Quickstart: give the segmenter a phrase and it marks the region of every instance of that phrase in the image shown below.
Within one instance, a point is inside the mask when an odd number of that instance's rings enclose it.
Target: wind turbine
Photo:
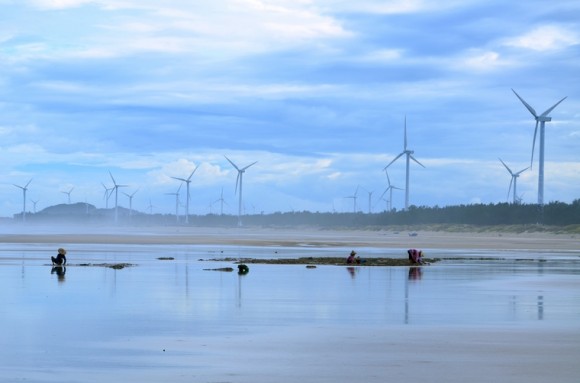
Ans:
[[[372,209],[371,207],[372,195],[374,192],[375,191],[370,191],[365,188],[363,188],[368,194],[368,214],[371,214]]]
[[[35,214],[37,209],[36,208],[37,204],[39,201],[40,200],[36,200],[36,201],[31,199],[31,203],[32,201],[34,208],[33,206],[33,211]]]
[[[22,186],[14,184],[13,185],[23,190],[23,210],[22,214],[23,222],[27,221],[26,220],[26,195],[27,189],[32,180],[31,178],[28,183],[24,186]]]
[[[70,198],[70,194],[71,194],[74,188],[73,186],[68,192],[64,191],[62,191],[62,193],[67,194],[68,198],[68,204],[72,203],[71,202]]]
[[[132,194],[124,193],[129,199],[129,216],[133,215],[132,214],[132,200],[134,196],[137,192],[140,189],[136,189]]]
[[[353,213],[356,213],[356,203],[357,197],[359,186],[357,186],[357,187],[354,194],[351,196],[347,196],[344,198],[352,198],[353,200]]]
[[[188,224],[189,222],[189,208],[190,192],[190,188],[191,178],[200,165],[198,164],[187,179],[176,177],[170,177],[172,178],[186,183],[186,196],[185,217],[185,223]]]
[[[516,186],[517,188],[517,179],[521,173],[530,168],[531,167],[527,167],[515,173],[509,168],[501,158],[499,158],[500,161],[511,175],[510,185],[509,185],[507,197],[509,200],[509,196],[511,189],[513,183],[513,203],[515,204],[519,203],[517,201]]]
[[[239,186],[239,198],[238,221],[238,226],[242,226],[241,216],[242,214],[242,185],[243,175],[246,170],[250,167],[257,163],[257,161],[254,162],[241,169],[233,162],[226,156],[224,156],[237,171],[238,173],[236,181],[236,193],[238,189],[238,184]]]
[[[383,197],[385,193],[389,192],[389,198],[387,206],[389,212],[390,211],[392,210],[392,197],[393,191],[394,189],[399,190],[404,190],[391,184],[390,179],[388,175],[388,172],[385,170],[388,182],[388,186],[385,190],[381,196],[381,198]]]
[[[101,183],[103,187],[105,190],[104,194],[104,198],[106,202],[106,209],[108,209],[108,202],[114,188],[107,188],[105,184],[103,183]]]
[[[410,159],[411,159],[424,168],[426,167],[418,161],[413,155],[415,151],[407,149],[407,136],[406,119],[405,115],[404,126],[404,150],[391,161],[383,170],[385,170],[399,158],[404,155],[406,156],[406,177],[405,200],[405,210],[407,210],[409,206],[409,191]]]
[[[109,173],[114,185],[113,189],[115,192],[115,223],[119,222],[118,221],[118,191],[119,187],[126,187],[129,185],[121,185],[117,184],[115,180],[110,171],[109,172]]]
[[[224,203],[226,203],[223,197],[223,188],[222,186],[220,198],[213,202],[220,202],[220,215],[223,215],[223,207]]]
[[[167,195],[174,195],[176,199],[175,203],[175,207],[176,223],[179,223],[179,217],[178,213],[179,205],[179,193],[181,188],[183,184],[181,182],[176,192],[172,193],[164,193]]]
[[[531,167],[533,163],[533,159],[535,146],[536,137],[538,132],[538,125],[540,126],[539,149],[538,197],[538,205],[544,205],[544,149],[545,127],[545,122],[549,122],[553,119],[547,115],[563,101],[567,98],[567,96],[563,98],[540,115],[537,114],[533,107],[532,107],[512,89],[513,92],[534,117],[536,122],[533,141],[531,161]]]

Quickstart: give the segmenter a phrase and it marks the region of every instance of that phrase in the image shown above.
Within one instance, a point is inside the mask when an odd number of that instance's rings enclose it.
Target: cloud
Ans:
[[[79,7],[86,4],[96,2],[93,0],[29,0],[28,2],[32,4],[32,5],[41,9],[62,9]]]
[[[506,39],[503,45],[533,50],[536,51],[552,51],[566,48],[580,43],[580,36],[574,31],[558,25],[542,25],[522,35]]]

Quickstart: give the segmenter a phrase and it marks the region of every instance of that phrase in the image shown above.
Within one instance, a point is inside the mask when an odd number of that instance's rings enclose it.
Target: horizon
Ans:
[[[434,207],[511,202],[509,167],[514,173],[531,166],[517,178],[517,196],[525,205],[538,202],[538,138],[531,164],[535,119],[513,90],[539,114],[566,97],[549,115],[553,119],[546,123],[544,201],[571,203],[580,197],[580,79],[577,75],[580,53],[580,4],[571,0],[557,0],[548,7],[540,1],[510,4],[477,0],[442,4],[434,1],[361,1],[354,4],[325,0],[295,1],[228,0],[189,2],[170,0],[162,3],[132,0],[3,0],[0,5],[6,21],[0,27],[0,158],[5,168],[0,179],[0,216],[11,217],[23,212],[23,190],[26,184],[26,211],[69,202],[105,207],[104,190],[118,183],[118,205],[129,209],[129,193],[135,211],[175,214],[175,193],[180,192],[179,215],[185,213],[186,195],[182,180],[191,175],[189,215],[219,214],[223,198],[225,214],[238,215],[237,172],[228,159],[241,169],[251,164],[243,176],[243,215],[298,211],[347,213],[355,211],[370,212],[386,211],[387,201],[379,198],[389,185],[383,169],[403,151],[405,122],[407,147],[424,167],[410,161],[409,205]],[[387,168],[391,185],[405,189],[404,155]],[[404,210],[405,190],[393,190],[392,208]],[[114,207],[114,194],[107,204]]]

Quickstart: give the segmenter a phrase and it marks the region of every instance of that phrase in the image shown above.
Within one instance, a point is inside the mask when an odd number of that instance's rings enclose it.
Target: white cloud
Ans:
[[[28,0],[34,6],[43,9],[58,9],[73,8],[81,6],[90,3],[94,2],[94,0]]]
[[[576,32],[567,29],[561,26],[551,25],[545,25],[536,28],[522,35],[505,40],[504,45],[511,46],[538,51],[546,51],[562,49],[580,43],[580,37]]]

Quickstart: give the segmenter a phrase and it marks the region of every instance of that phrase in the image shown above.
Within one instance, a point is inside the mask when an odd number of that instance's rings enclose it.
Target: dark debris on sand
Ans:
[[[360,264],[346,264],[344,257],[302,257],[300,258],[274,259],[267,259],[245,258],[244,259],[236,258],[207,259],[209,261],[216,261],[251,264],[270,264],[293,265],[326,265],[349,266],[410,266],[408,259],[398,258],[371,258],[363,259]],[[425,263],[434,263],[440,260],[436,258],[425,259]]]
[[[114,269],[119,270],[117,269],[122,269],[126,267],[131,267],[135,266],[134,264],[126,263],[102,263],[98,264],[86,263],[81,263],[83,264],[78,264],[73,266],[90,267],[105,267]]]

